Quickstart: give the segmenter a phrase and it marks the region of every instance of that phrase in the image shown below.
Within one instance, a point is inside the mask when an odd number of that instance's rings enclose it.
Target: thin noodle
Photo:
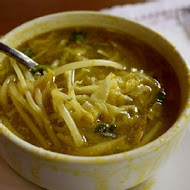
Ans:
[[[42,98],[42,94],[40,88],[36,88],[35,91],[35,99],[38,106],[43,110],[44,110],[43,102]]]
[[[26,80],[33,81],[35,80],[32,74],[29,70],[27,70],[24,72]]]
[[[43,116],[44,123],[46,131],[50,138],[54,144],[55,146],[60,148],[61,146],[61,145],[57,137],[52,129],[51,124],[50,126],[50,122],[47,118],[47,115],[46,115],[42,99],[42,94],[39,88],[34,92],[36,92],[35,95],[36,95],[35,98],[36,96],[38,106],[41,108]]]
[[[6,79],[2,86],[0,93],[0,100],[3,107],[7,106],[8,104],[8,88],[10,81],[12,81],[16,78],[14,77],[16,76],[12,75]]]
[[[27,84],[23,75],[20,69],[16,63],[17,62],[11,59],[11,63],[15,71],[20,82],[22,87],[24,90],[27,89]]]
[[[152,128],[149,132],[149,133],[146,134],[138,145],[138,146],[142,146],[153,140],[156,136],[158,132],[162,127],[163,123],[160,121],[158,121]]]
[[[34,88],[40,87],[38,88],[42,89],[45,88],[50,81],[53,81],[53,77],[55,76],[54,72],[52,70],[48,70],[48,73],[47,73],[39,78],[38,80],[34,81]]]
[[[91,121],[93,120],[92,115],[90,113],[83,109],[79,102],[75,99],[73,97],[73,99],[71,98],[70,100],[69,96],[64,93],[60,92],[57,90],[56,92],[56,96],[61,99],[66,103],[72,107],[76,112],[79,117],[79,119],[82,115],[87,119]]]
[[[57,110],[61,117],[63,118],[67,125],[74,140],[76,146],[79,147],[83,145],[84,143],[83,139],[73,119],[70,115],[69,111],[68,111],[64,105],[62,100],[58,97],[57,96],[57,91],[53,90],[52,93],[52,95],[54,106]]]
[[[30,92],[28,90],[25,92],[26,98],[29,104],[35,112],[39,113],[40,115],[42,111],[41,109],[35,102],[32,97]]]
[[[37,122],[41,128],[42,130],[43,125],[40,115],[38,115],[33,109],[32,110],[30,106],[19,91],[18,90],[15,84],[14,83],[10,83],[9,88],[10,92],[15,98],[22,106],[24,108],[30,113],[31,113],[33,117]]]
[[[59,111],[61,115],[64,119],[71,133],[71,135],[72,135],[76,146],[79,147],[83,145],[84,143],[84,141],[74,121],[70,115],[68,111],[64,105],[65,104],[58,104],[57,106]]]
[[[46,117],[42,118],[44,119],[45,128],[47,133],[54,144],[56,148],[60,148],[61,146],[60,142],[59,141],[52,128],[49,121]]]
[[[74,98],[75,100],[75,93],[73,87],[73,79],[72,81],[73,75],[73,70],[65,72],[65,74],[67,81],[68,92],[68,96],[71,98]]]
[[[89,94],[89,95],[94,93],[98,88],[98,86],[96,85],[89,85],[87,86],[83,86],[81,87],[75,86],[74,89],[77,95],[78,94]]]
[[[15,109],[14,107],[11,111],[6,113],[6,114],[8,117],[12,117],[13,115],[17,113],[16,107]]]
[[[21,105],[20,104],[10,92],[10,96],[14,105],[18,111],[23,120],[26,124],[30,130],[31,130],[34,135],[38,140],[43,148],[47,149],[48,147],[48,145],[45,139],[38,129],[38,127],[37,129],[33,122],[25,111],[23,110]]]
[[[75,154],[80,155],[87,155],[94,156],[103,154],[107,152],[112,152],[114,150],[114,146],[116,149],[119,143],[121,147],[123,145],[126,150],[130,148],[131,147],[127,144],[126,143],[125,137],[120,137],[120,138],[104,142],[98,144],[90,147],[84,148],[75,152],[77,153]]]
[[[55,76],[59,75],[67,71],[72,70],[73,70],[86,67],[100,66],[111,67],[121,70],[125,68],[120,64],[112,61],[97,59],[92,59],[94,60],[89,60],[74,62],[67,64],[57,68],[54,70],[55,74]]]

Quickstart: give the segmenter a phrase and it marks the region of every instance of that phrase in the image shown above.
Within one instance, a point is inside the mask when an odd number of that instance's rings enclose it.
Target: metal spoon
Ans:
[[[37,63],[29,57],[27,56],[23,53],[1,42],[0,43],[0,52],[2,52],[9,56],[10,56],[18,61],[20,61],[18,62],[26,66],[27,68],[32,69],[37,66],[38,66],[38,63]]]

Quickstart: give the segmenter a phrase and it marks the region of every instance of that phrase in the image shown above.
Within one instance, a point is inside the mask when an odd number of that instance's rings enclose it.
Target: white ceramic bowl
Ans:
[[[150,178],[161,166],[176,148],[187,124],[189,116],[189,76],[188,69],[184,61],[174,47],[165,39],[161,36],[147,28],[134,22],[125,19],[102,14],[95,12],[65,12],[38,18],[20,26],[8,33],[1,41],[13,47],[17,47],[24,42],[35,36],[52,30],[66,27],[81,26],[96,26],[108,28],[124,32],[144,41],[152,46],[166,58],[175,70],[180,84],[182,97],[181,112],[179,117],[173,126],[163,135],[154,141],[140,148],[130,151],[108,156],[90,157],[82,157],[72,156],[51,152],[34,146],[20,139],[10,132],[4,125],[0,124],[0,150],[2,156],[10,166],[20,174],[29,180],[42,187],[53,190],[60,190],[64,189],[69,190],[123,190],[134,186]],[[2,54],[0,54],[0,63],[6,57]]]

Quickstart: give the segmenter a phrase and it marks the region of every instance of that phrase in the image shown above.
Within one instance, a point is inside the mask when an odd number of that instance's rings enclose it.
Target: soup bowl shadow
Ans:
[[[35,36],[53,30],[70,27],[88,26],[91,27],[102,27],[111,29],[129,34],[151,46],[168,60],[175,71],[179,81],[181,92],[181,103],[180,114],[173,126],[164,134],[152,142],[144,146],[131,151],[107,156],[86,157],[66,155],[45,150],[30,144],[17,137],[7,129],[4,125],[0,123],[0,149],[1,155],[12,168],[25,178],[38,185],[47,189],[56,190],[60,190],[64,189],[73,190],[79,189],[84,190],[124,190],[135,186],[152,177],[161,167],[177,148],[184,133],[189,119],[190,106],[189,97],[189,71],[185,62],[176,49],[166,39],[155,32],[139,24],[129,20],[96,12],[81,11],[71,12],[59,13],[38,18],[22,25],[13,30],[3,37],[1,41],[15,48]],[[5,59],[5,55],[0,54],[0,63]]]

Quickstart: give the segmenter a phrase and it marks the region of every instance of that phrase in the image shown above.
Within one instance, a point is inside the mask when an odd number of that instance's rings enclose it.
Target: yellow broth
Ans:
[[[149,46],[131,36],[102,28],[90,28],[83,27],[79,28],[71,28],[54,31],[38,36],[21,45],[19,49],[42,65],[49,65],[53,71],[50,70],[44,71],[41,69],[32,76],[28,73],[26,68],[18,64],[28,86],[24,89],[18,76],[10,63],[8,68],[6,62],[12,62],[8,60],[1,65],[5,69],[1,73],[1,118],[3,123],[14,133],[25,140],[35,145],[49,150],[66,154],[92,156],[113,154],[134,149],[147,143],[153,140],[167,131],[170,126],[174,123],[179,113],[180,103],[180,90],[178,80],[173,69],[164,57]],[[59,67],[73,62],[91,60],[94,59],[111,60],[124,66],[124,69],[120,70],[114,68],[101,66],[95,67],[86,67],[68,72],[55,76],[53,70]],[[81,145],[77,145],[73,138],[72,133],[63,116],[65,112],[61,114],[60,110],[64,111],[62,108],[66,109],[74,122],[83,140]],[[45,140],[47,146],[43,146],[36,137],[34,133],[23,118],[18,105],[31,120]],[[57,98],[57,104],[52,101],[52,90],[57,89],[55,95],[64,96],[68,98]],[[68,80],[72,80],[72,91],[68,87]],[[15,87],[20,92],[19,96],[14,95]],[[81,108],[80,112],[74,108],[77,104]],[[91,97],[103,97],[102,100],[96,100]],[[96,93],[100,88],[102,84],[102,93]],[[30,105],[30,98],[34,100],[34,105]],[[48,76],[46,79],[39,81],[44,76]],[[62,104],[66,107],[55,107]],[[24,99],[19,100],[18,96]],[[18,101],[25,101],[23,104]],[[51,140],[56,138],[55,142]],[[11,79],[10,75],[14,75]],[[70,96],[74,92],[74,96]],[[31,95],[27,95],[27,91]],[[23,106],[26,102],[27,106]]]

